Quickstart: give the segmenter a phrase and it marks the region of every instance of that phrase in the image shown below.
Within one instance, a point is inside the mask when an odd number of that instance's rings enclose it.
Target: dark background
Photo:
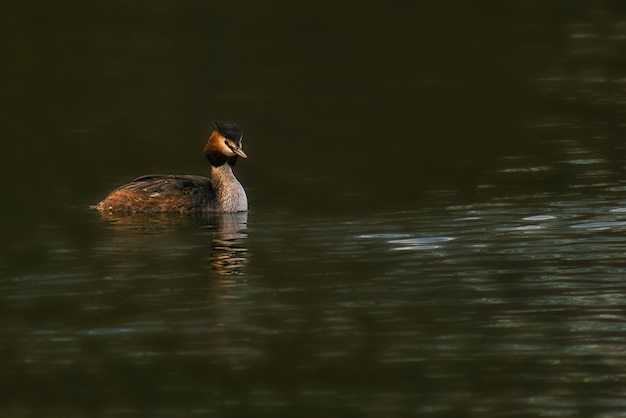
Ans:
[[[238,172],[251,196],[251,207],[297,206],[299,210],[350,209],[387,202],[416,202],[423,190],[447,188],[472,196],[475,186],[486,180],[502,155],[530,153],[550,161],[563,150],[552,139],[578,137],[588,147],[605,147],[609,156],[622,134],[621,78],[625,70],[623,41],[625,8],[620,2],[553,1],[479,2],[366,2],[140,1],[40,2],[28,1],[6,4],[1,18],[2,44],[0,125],[3,148],[0,166],[5,209],[32,210],[50,204],[85,206],[96,202],[119,183],[145,173],[207,173],[200,150],[211,119],[234,119],[243,127],[249,160],[240,164]],[[584,130],[594,124],[607,124],[601,145]],[[541,181],[548,187],[558,187],[568,173]],[[549,119],[552,129],[532,129]],[[576,36],[581,31],[593,36]]]

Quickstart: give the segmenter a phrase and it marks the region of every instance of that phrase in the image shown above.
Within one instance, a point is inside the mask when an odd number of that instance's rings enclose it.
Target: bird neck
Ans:
[[[216,197],[216,210],[224,212],[232,212],[247,211],[248,207],[247,198],[245,191],[242,186],[233,173],[231,164],[225,163],[219,166],[211,166],[211,178]]]

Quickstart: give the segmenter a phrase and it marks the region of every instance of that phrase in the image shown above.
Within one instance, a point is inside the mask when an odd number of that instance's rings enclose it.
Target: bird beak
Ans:
[[[247,156],[244,152],[240,147],[234,146],[235,147],[231,147],[231,150],[237,155],[243,158],[247,158]]]

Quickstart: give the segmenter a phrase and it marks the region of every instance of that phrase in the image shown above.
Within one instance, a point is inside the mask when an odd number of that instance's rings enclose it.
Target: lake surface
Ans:
[[[10,60],[3,81],[0,228],[0,412],[3,417],[178,417],[182,416],[439,417],[549,416],[554,417],[626,417],[626,146],[625,142],[626,10],[617,3],[558,2],[456,7],[367,3],[354,8],[330,3],[324,7],[283,3],[164,1],[153,4],[102,2],[87,6],[70,2],[60,9],[28,2],[11,6],[3,18]],[[248,192],[251,210],[245,214],[103,216],[88,208],[120,183],[151,172],[203,174],[208,170],[200,152],[210,119],[237,119],[243,127],[248,159],[237,162],[236,173]]]

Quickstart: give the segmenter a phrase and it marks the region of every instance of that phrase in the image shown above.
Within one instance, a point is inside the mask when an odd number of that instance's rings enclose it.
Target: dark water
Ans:
[[[178,417],[182,416],[465,417],[519,416],[610,417],[626,416],[626,146],[625,142],[626,8],[620,3],[571,1],[424,5],[416,2],[318,4],[232,1],[38,3],[31,1],[11,4],[0,18],[5,61],[1,68],[0,237],[0,414],[4,417]],[[251,210],[247,215],[103,217],[87,208],[117,185],[138,175],[154,172],[203,174],[207,168],[200,152],[209,119],[236,119],[243,125],[247,159],[236,170],[249,195]]]

